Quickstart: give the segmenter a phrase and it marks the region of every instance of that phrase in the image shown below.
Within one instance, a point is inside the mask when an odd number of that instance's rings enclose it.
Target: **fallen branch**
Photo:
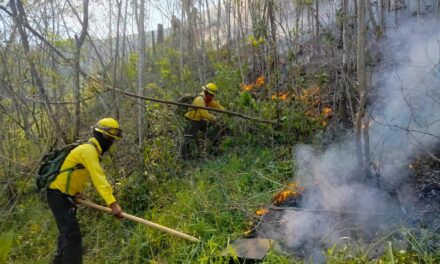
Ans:
[[[122,214],[124,218],[138,223],[143,224],[148,226],[159,230],[178,237],[186,239],[193,242],[200,242],[200,240],[196,238],[167,227],[151,222],[146,220],[126,213],[122,213]],[[87,201],[80,199],[76,199],[75,201],[88,207],[92,208],[109,213],[113,212],[110,208],[106,207]]]
[[[250,120],[263,123],[271,124],[275,125],[277,123],[274,121],[261,119],[244,115],[240,113],[229,111],[212,108],[207,107],[195,106],[188,104],[171,101],[154,98],[149,97],[141,96],[135,94],[120,90],[121,89],[107,87],[108,89],[113,90],[121,94],[131,97],[143,99],[149,101],[166,104],[173,105],[189,107],[198,109],[202,109],[221,113],[239,117]]]

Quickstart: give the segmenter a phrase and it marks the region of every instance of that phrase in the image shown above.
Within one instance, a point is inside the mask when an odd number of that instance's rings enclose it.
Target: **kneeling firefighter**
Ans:
[[[216,117],[214,115],[210,114],[208,110],[196,108],[190,108],[188,112],[184,116],[189,122],[184,132],[184,143],[181,150],[181,156],[185,159],[189,157],[190,153],[190,145],[192,140],[194,140],[198,146],[198,136],[197,138],[198,131],[206,132],[211,125],[211,130],[210,136],[213,141],[214,147],[218,142],[218,138],[214,135],[216,135],[216,127],[213,123],[216,121]],[[214,100],[214,97],[218,89],[217,85],[213,83],[209,83],[202,87],[202,92],[195,97],[192,102],[192,106],[207,107],[213,108],[215,109],[224,110],[224,108],[221,104]]]
[[[100,164],[100,156],[107,152],[114,142],[114,141],[122,138],[122,132],[117,121],[111,118],[104,118],[97,122],[93,129],[93,136],[87,142],[76,147],[68,154],[61,167],[60,173],[47,189],[47,202],[55,218],[59,232],[57,251],[52,263],[82,263],[82,242],[80,230],[76,215],[76,205],[74,201],[75,197],[79,197],[84,190],[88,182],[91,180],[94,186],[106,203],[111,208],[112,213],[115,217],[122,218],[122,210],[115,198],[111,187],[107,180],[106,175]]]

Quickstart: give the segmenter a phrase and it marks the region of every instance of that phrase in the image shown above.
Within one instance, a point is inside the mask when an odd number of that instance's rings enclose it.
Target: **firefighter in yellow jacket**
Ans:
[[[197,135],[198,131],[202,131],[206,132],[210,124],[213,128],[212,124],[216,121],[216,117],[214,115],[210,114],[208,110],[196,108],[190,108],[188,112],[184,116],[189,120],[190,124],[186,128],[184,134],[185,139],[181,151],[181,155],[183,159],[188,158],[190,150],[190,146],[191,140],[195,140],[198,145],[198,140]],[[218,89],[217,85],[213,83],[209,83],[202,87],[202,92],[195,97],[192,103],[193,106],[208,107],[216,109],[224,110],[224,108],[221,104],[214,100],[214,97]],[[214,138],[213,144],[217,144],[217,139]]]
[[[82,144],[71,151],[63,163],[60,171],[66,171],[59,174],[56,178],[49,186],[47,193],[47,198],[48,204],[55,218],[59,231],[57,251],[52,263],[82,263],[82,243],[80,230],[76,216],[76,206],[74,202],[74,198],[82,193],[90,180],[100,195],[111,209],[115,217],[122,218],[122,210],[115,198],[111,187],[107,180],[105,173],[100,164],[100,156],[107,152],[115,140],[122,138],[122,132],[117,121],[111,118],[104,118],[97,123],[93,128],[93,135],[87,143]],[[76,168],[70,172],[68,168]]]

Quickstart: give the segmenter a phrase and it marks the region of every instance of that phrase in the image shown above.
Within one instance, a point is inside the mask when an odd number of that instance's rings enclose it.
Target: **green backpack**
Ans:
[[[60,170],[63,163],[68,155],[72,150],[85,142],[74,142],[76,143],[69,144],[61,148],[57,149],[52,149],[42,157],[38,171],[36,177],[36,186],[38,191],[41,191],[47,188],[56,178],[60,174],[64,172],[68,171],[68,177],[66,187],[66,192],[68,192],[69,187],[70,183],[70,179],[71,173],[75,170],[84,168],[83,164],[78,164],[73,167],[62,170]]]

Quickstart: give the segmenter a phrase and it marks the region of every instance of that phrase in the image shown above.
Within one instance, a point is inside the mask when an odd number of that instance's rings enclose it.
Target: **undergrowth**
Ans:
[[[122,180],[116,187],[120,202],[127,212],[200,238],[202,242],[198,244],[187,241],[126,220],[120,221],[100,212],[82,208],[77,212],[83,235],[84,253],[84,263],[229,263],[239,259],[230,251],[228,258],[220,256],[229,243],[241,237],[246,228],[247,219],[253,216],[255,210],[269,203],[274,193],[280,186],[275,182],[286,183],[292,180],[294,166],[290,158],[290,148],[285,146],[264,147],[249,144],[246,148],[228,147],[228,151],[221,157],[198,161],[182,162],[172,165],[173,172],[162,179],[160,174],[152,176],[153,172],[147,173],[143,170],[136,171],[128,178]],[[55,223],[47,206],[38,196],[25,192],[24,196],[8,217],[3,230],[11,230],[0,237],[1,243],[0,257],[3,262],[12,263],[48,263],[55,248],[57,232]],[[381,251],[373,259],[369,248],[349,244],[328,249],[325,253],[328,263],[438,263],[439,259],[438,245],[432,245],[433,233],[418,234],[408,230],[400,230],[400,240],[406,241],[403,248],[391,237],[383,240]],[[299,263],[294,256],[273,248],[261,263]],[[96,195],[90,198],[100,201]],[[87,192],[94,195],[94,189]],[[4,250],[11,251],[4,255]],[[241,138],[245,144],[245,138]]]

